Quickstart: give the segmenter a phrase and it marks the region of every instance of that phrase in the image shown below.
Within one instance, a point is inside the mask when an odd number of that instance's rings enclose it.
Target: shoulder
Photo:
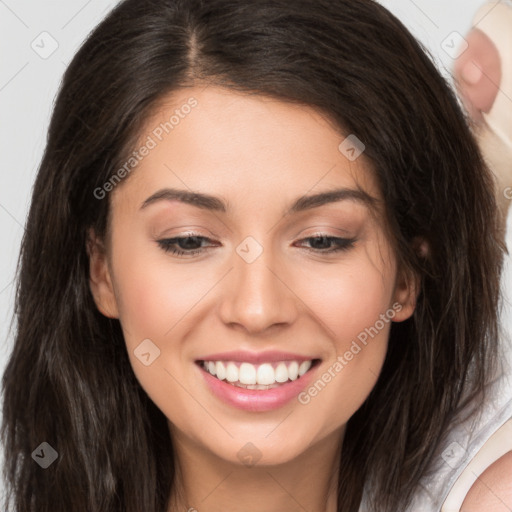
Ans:
[[[504,455],[488,467],[477,479],[469,491],[459,512],[480,512],[483,510],[491,510],[494,512],[510,512],[512,509],[512,450]]]

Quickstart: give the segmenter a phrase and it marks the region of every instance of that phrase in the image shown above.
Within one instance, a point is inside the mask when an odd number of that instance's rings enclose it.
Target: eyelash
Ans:
[[[202,252],[202,248],[186,251],[172,247],[179,241],[193,239],[211,241],[209,238],[201,236],[190,235],[185,237],[179,237],[157,240],[158,245],[166,252],[169,252],[178,256],[191,256]],[[349,239],[330,236],[322,234],[317,234],[319,235],[304,238],[300,241],[325,239],[333,241],[338,244],[337,248],[325,250],[317,250],[312,248],[306,249],[309,251],[321,254],[331,254],[344,251],[351,249],[356,241],[356,238],[351,238]]]

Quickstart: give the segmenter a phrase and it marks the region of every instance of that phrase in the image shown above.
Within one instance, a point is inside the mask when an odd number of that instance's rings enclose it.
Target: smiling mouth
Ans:
[[[266,362],[259,364],[254,364],[246,362],[232,361],[212,361],[200,360],[196,362],[202,369],[219,380],[237,387],[253,390],[266,390],[276,388],[301,378],[305,374],[320,363],[320,359],[312,359],[300,362],[293,360],[286,361]]]

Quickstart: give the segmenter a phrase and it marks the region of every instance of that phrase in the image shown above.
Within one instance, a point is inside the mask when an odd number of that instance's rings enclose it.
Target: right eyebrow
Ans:
[[[175,200],[198,207],[199,208],[214,211],[219,211],[225,213],[227,209],[226,203],[219,198],[208,194],[177,189],[165,188],[154,193],[143,202],[140,208],[140,210],[158,201],[165,200],[170,201]]]

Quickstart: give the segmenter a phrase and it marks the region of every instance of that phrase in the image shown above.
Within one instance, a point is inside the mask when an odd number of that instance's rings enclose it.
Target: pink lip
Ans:
[[[294,381],[288,382],[279,386],[279,387],[267,390],[252,390],[234,386],[213,376],[200,365],[197,365],[211,392],[217,397],[226,403],[237,408],[253,412],[262,412],[276,409],[283,406],[297,396],[303,390],[308,386],[312,379],[316,369],[316,365],[303,375]]]
[[[226,352],[207,355],[197,358],[196,361],[221,361],[248,362],[254,364],[259,364],[267,362],[288,361],[298,361],[299,363],[303,361],[315,359],[315,357],[305,356],[297,354],[277,351],[256,352],[240,351],[229,351],[231,352]]]

